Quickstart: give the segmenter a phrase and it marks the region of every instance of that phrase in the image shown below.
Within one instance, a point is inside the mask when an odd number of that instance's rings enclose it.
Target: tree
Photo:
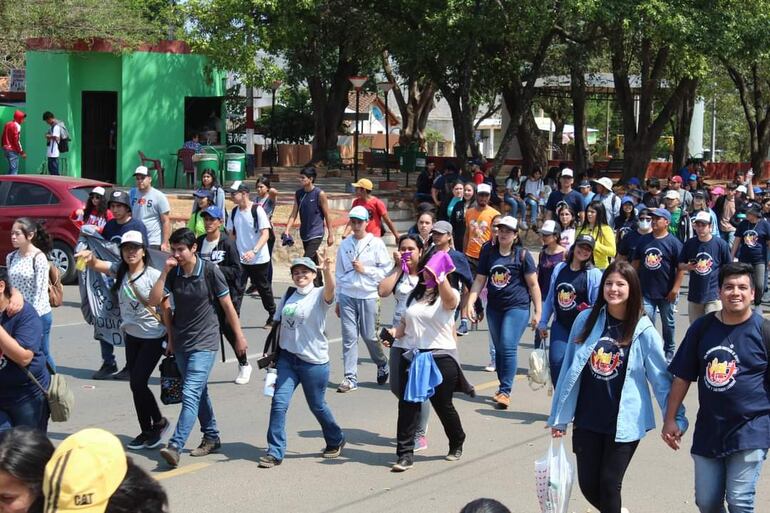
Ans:
[[[314,121],[312,107],[307,90],[292,87],[283,89],[280,94],[280,104],[275,105],[275,112],[271,109],[267,110],[259,119],[257,123],[257,130],[271,139],[271,145],[274,141],[282,141],[297,144],[305,144],[313,137]]]

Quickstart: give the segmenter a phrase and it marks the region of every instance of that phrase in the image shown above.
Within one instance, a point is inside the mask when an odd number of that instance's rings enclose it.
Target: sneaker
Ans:
[[[112,374],[112,379],[117,380],[124,381],[128,381],[130,380],[130,376],[129,371],[126,366],[119,372],[113,375]]]
[[[253,369],[251,365],[247,363],[246,365],[239,365],[238,375],[234,381],[235,383],[240,385],[244,385],[249,383],[251,374]]]
[[[283,462],[270,454],[265,456],[261,456],[258,461],[258,468],[272,468],[281,464]]]
[[[113,363],[111,364],[103,363],[99,370],[92,375],[92,379],[97,380],[105,380],[111,378],[114,374],[118,372],[117,364]]]
[[[509,395],[504,393],[500,393],[496,397],[496,401],[495,408],[500,409],[506,409],[509,407],[510,401]]]
[[[344,448],[346,441],[343,439],[342,443],[338,446],[331,446],[327,445],[325,449],[324,449],[322,453],[322,457],[326,459],[331,459],[336,458],[340,456],[343,448]]]
[[[383,367],[378,367],[377,372],[377,381],[378,385],[383,385],[387,383],[389,378],[389,367],[386,363]]]
[[[221,443],[219,439],[215,440],[211,440],[203,438],[199,446],[191,451],[190,455],[194,457],[198,457],[205,456],[216,451],[221,447]]]
[[[428,448],[428,444],[427,439],[425,436],[420,436],[415,440],[414,451],[414,452],[418,452],[426,450]]]
[[[489,372],[496,372],[496,365],[494,361],[491,361],[488,365],[484,367],[484,371]]]
[[[413,467],[413,460],[411,456],[403,456],[398,459],[397,463],[392,466],[391,469],[392,472],[403,472]]]
[[[146,443],[149,437],[146,433],[141,433],[126,445],[127,449],[134,450],[141,450],[147,448]]]
[[[164,416],[159,423],[154,425],[152,431],[146,434],[145,448],[152,449],[162,446],[162,438],[167,435],[171,428],[169,421]]]
[[[623,507],[620,509],[620,513],[630,513],[628,509],[624,507]]]
[[[457,336],[464,336],[468,334],[469,330],[469,320],[465,318],[461,318],[461,320],[458,328],[456,332]]]
[[[458,447],[450,450],[446,457],[445,456],[445,460],[450,461],[455,461],[459,460],[462,456],[462,446]]]
[[[357,382],[350,378],[345,378],[340,384],[337,389],[337,393],[346,393],[352,391],[358,390]]]
[[[268,330],[272,329],[274,321],[273,318],[272,314],[271,316],[268,317],[263,328]]]
[[[529,228],[528,224],[524,221],[522,221],[519,223],[520,229],[525,231]]]
[[[169,443],[166,447],[160,450],[160,454],[164,459],[172,468],[176,468],[179,464],[180,456],[179,449]]]

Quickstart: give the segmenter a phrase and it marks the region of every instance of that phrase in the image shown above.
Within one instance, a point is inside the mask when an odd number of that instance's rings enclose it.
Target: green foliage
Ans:
[[[280,92],[280,104],[276,103],[275,112],[271,109],[266,109],[261,117],[256,121],[257,131],[272,140],[274,134],[276,141],[303,144],[308,142],[312,138],[314,126],[313,111],[309,95],[306,89],[286,88]]]
[[[425,142],[430,146],[435,144],[444,142],[444,138],[443,134],[439,131],[433,128],[429,127],[424,131]]]

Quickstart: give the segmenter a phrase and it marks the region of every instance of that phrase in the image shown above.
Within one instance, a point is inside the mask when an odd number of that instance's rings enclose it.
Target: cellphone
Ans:
[[[394,341],[395,343],[395,338],[393,337],[388,329],[383,327],[379,333],[379,337],[381,340],[392,344]]]

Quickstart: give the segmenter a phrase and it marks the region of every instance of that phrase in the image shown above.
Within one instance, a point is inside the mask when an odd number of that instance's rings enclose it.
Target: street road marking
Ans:
[[[474,386],[476,391],[481,391],[493,388],[499,386],[499,381],[497,380],[487,382]],[[526,378],[526,375],[516,375],[515,378],[517,380],[521,380]]]
[[[186,474],[190,473],[195,472],[202,469],[212,465],[212,463],[193,463],[195,464],[186,465],[182,467],[155,475],[155,479],[159,481]]]
[[[83,321],[79,321],[81,322],[74,322],[68,323],[56,324],[51,327],[55,328],[66,327],[71,326],[86,325],[87,323]]]

